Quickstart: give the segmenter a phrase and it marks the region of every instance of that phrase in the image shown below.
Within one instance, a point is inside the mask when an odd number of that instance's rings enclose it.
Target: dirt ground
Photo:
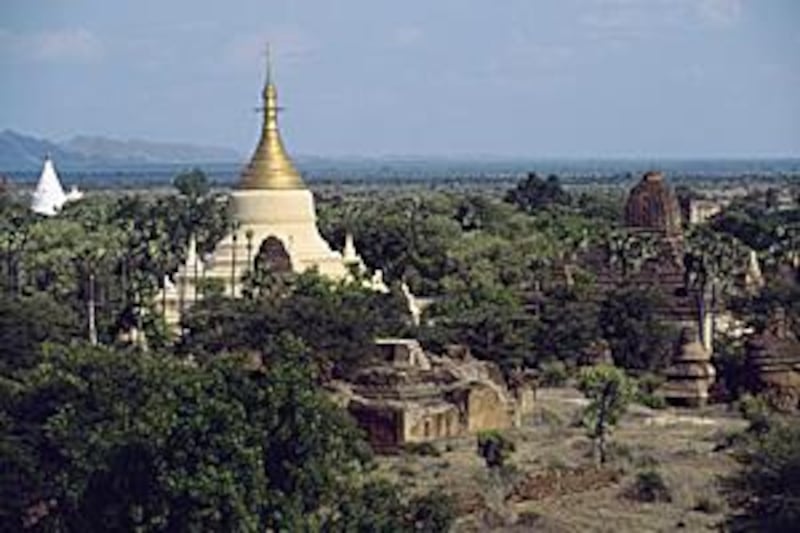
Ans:
[[[722,405],[699,409],[677,409],[653,410],[637,405],[632,406],[612,435],[612,457],[606,466],[598,468],[593,465],[591,444],[579,422],[580,412],[585,402],[578,391],[568,388],[539,390],[535,411],[522,426],[505,432],[517,445],[510,464],[500,472],[489,472],[476,450],[475,437],[436,442],[433,454],[409,453],[380,457],[377,473],[418,491],[440,490],[453,494],[460,516],[454,529],[458,532],[476,531],[627,532],[705,531],[716,530],[727,509],[718,491],[718,478],[733,471],[735,463],[726,450],[714,451],[723,436],[745,429],[746,422]],[[627,496],[639,472],[653,469],[661,474],[672,500],[648,503]]]

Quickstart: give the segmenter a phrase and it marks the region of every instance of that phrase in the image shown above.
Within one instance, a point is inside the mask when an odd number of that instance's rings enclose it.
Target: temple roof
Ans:
[[[264,103],[263,108],[264,116],[261,137],[249,164],[244,170],[239,185],[239,189],[306,189],[305,184],[284,147],[279,130],[277,117],[280,109],[277,103],[277,90],[271,78],[270,67],[268,55],[266,83],[262,94]]]
[[[52,161],[48,154],[44,161],[43,168],[32,199],[31,208],[36,213],[48,216],[53,216],[60,210],[67,201],[67,197],[63,189],[55,169]]]

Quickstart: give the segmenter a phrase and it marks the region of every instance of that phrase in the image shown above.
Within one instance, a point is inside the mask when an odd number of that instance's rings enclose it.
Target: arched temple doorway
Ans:
[[[292,272],[292,266],[291,259],[286,248],[281,240],[274,236],[269,236],[261,244],[254,260],[254,266],[256,270],[277,273],[285,273]]]

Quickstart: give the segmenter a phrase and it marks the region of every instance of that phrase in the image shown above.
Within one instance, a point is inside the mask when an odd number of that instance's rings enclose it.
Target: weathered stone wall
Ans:
[[[403,416],[407,421],[404,438],[405,442],[421,442],[444,438],[459,436],[466,431],[461,421],[458,409],[452,405],[448,405],[433,411],[424,411],[418,414],[408,410]]]
[[[383,339],[376,343],[376,363],[361,369],[351,377],[350,381],[338,383],[336,388],[342,397],[346,397],[349,411],[366,432],[373,447],[378,450],[396,448],[408,443],[429,441],[458,436],[486,429],[504,429],[519,423],[523,414],[531,410],[534,399],[533,389],[521,382],[510,390],[497,365],[473,359],[466,350],[457,359],[426,354],[414,339]]]
[[[466,409],[467,417],[467,428],[470,433],[488,429],[501,429],[511,427],[512,421],[508,410],[509,406],[503,399],[498,391],[486,385],[474,383],[474,387],[469,390]]]

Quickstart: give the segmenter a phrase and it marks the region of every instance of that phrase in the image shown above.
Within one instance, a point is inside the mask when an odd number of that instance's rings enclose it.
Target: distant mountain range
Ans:
[[[242,155],[232,149],[221,147],[196,145],[180,143],[166,143],[137,140],[121,140],[95,136],[77,136],[65,142],[56,142],[23,134],[7,129],[0,133],[0,172],[21,171],[34,171],[40,169],[44,156],[49,153],[59,168],[76,170],[83,169],[135,166],[154,164],[234,163],[242,161]]]

